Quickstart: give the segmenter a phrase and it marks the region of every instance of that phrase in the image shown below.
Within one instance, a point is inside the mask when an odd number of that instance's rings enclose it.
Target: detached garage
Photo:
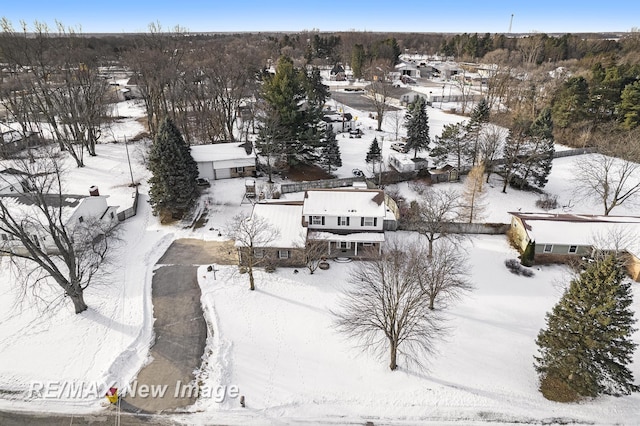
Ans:
[[[252,149],[248,155],[243,143],[233,142],[191,146],[191,154],[198,166],[199,177],[211,180],[215,180],[239,177],[245,177],[254,176],[256,169],[256,156]]]

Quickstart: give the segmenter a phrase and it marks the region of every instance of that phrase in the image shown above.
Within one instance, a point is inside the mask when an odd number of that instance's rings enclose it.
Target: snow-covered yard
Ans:
[[[449,329],[446,340],[435,342],[436,353],[428,360],[428,372],[402,368],[394,373],[388,370],[387,361],[359,351],[334,331],[332,312],[348,279],[350,264],[331,263],[331,269],[310,275],[307,270],[282,268],[270,275],[258,271],[257,292],[248,292],[247,276],[238,274],[237,268],[219,266],[216,280],[202,268],[199,273],[206,317],[215,334],[209,338],[205,359],[209,386],[238,386],[248,408],[240,409],[238,399],[227,398],[222,403],[204,397],[193,407],[194,413],[178,416],[186,424],[224,424],[363,423],[368,420],[377,424],[462,422],[537,423],[570,422],[604,424],[633,424],[640,418],[640,397],[602,398],[577,404],[549,403],[539,394],[532,362],[536,350],[535,337],[569,277],[566,267],[541,267],[531,279],[509,274],[503,260],[517,256],[501,235],[468,239],[469,266],[476,289],[447,311]],[[139,160],[136,144],[130,144],[134,180],[140,181],[141,200],[138,215],[122,224],[125,237],[117,252],[108,283],[88,290],[86,297],[90,310],[76,317],[69,306],[44,313],[27,303],[16,306],[15,278],[8,267],[8,258],[0,261],[0,409],[79,412],[99,409],[101,398],[59,400],[53,399],[24,400],[24,392],[32,381],[76,381],[125,384],[132,379],[145,362],[152,336],[151,278],[154,264],[175,237],[224,239],[224,224],[238,212],[251,210],[250,204],[242,204],[243,179],[215,180],[200,202],[209,212],[207,226],[193,230],[179,225],[161,226],[146,202],[148,173]],[[132,203],[129,171],[124,143],[99,144],[97,158],[86,158],[86,168],[68,167],[67,191],[83,195],[93,184],[123,210]],[[387,122],[384,132],[374,132],[374,121],[358,113],[365,135],[358,139],[338,136],[344,165],[336,172],[339,177],[351,176],[354,167],[366,171],[365,155],[374,136],[383,141],[383,156],[388,156],[396,136]],[[570,178],[572,166],[580,157],[556,159],[547,189],[572,213],[601,213],[601,207],[575,198]],[[535,211],[536,194],[512,190],[503,195],[498,178],[489,186],[487,221],[508,222],[508,210]],[[107,139],[121,141],[140,132],[141,106],[128,102],[119,106],[118,115],[130,117],[118,123]],[[431,137],[439,134],[444,124],[464,119],[429,107]],[[407,183],[397,184],[398,191],[409,200],[418,196]],[[640,380],[640,359],[631,366],[636,378]],[[615,214],[633,214],[633,209],[621,206]],[[638,288],[635,284],[635,310],[639,311]],[[299,199],[302,194],[287,194],[288,199]]]
[[[557,301],[568,278],[568,270],[559,266],[537,268],[535,277],[527,278],[509,274],[503,260],[517,256],[502,236],[482,236],[466,241],[475,291],[447,311],[449,331],[445,340],[433,342],[437,353],[429,359],[427,372],[401,366],[400,371],[390,372],[387,358],[379,359],[354,347],[334,330],[332,310],[336,309],[341,292],[348,284],[349,264],[331,263],[331,269],[310,274],[302,268],[296,275],[291,268],[281,268],[273,274],[259,273],[256,292],[247,291],[247,277],[237,273],[237,268],[227,267],[217,273],[216,279],[202,267],[199,274],[206,314],[217,333],[210,341],[211,369],[208,386],[235,385],[246,398],[247,408],[258,422],[293,422],[302,420],[332,423],[360,423],[370,420],[377,424],[392,424],[400,420],[412,424],[464,421],[549,424],[554,422],[625,423],[639,416],[640,399],[637,395],[621,398],[603,398],[578,404],[559,404],[546,401],[538,391],[532,356],[536,353],[535,337],[544,323],[544,315]],[[197,404],[205,413],[194,415],[192,421],[212,422],[234,412],[243,412],[237,399],[228,399],[222,404],[204,398]],[[637,362],[633,371],[637,377],[640,370]]]

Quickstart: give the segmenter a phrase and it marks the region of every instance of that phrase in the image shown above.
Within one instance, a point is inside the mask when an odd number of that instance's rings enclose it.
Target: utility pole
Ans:
[[[127,141],[127,137],[125,136],[124,135],[124,140],[127,157],[129,169],[130,170],[131,182],[131,187],[135,187],[136,186],[135,184],[133,175],[132,170],[130,158]]]
[[[509,26],[508,33],[511,33],[512,29],[512,25],[514,16],[514,14],[511,14],[511,16]]]

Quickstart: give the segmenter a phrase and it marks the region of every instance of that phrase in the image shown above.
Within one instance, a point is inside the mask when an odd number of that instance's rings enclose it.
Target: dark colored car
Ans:
[[[210,181],[204,178],[197,178],[196,181],[197,186],[205,187],[209,187],[210,185]]]

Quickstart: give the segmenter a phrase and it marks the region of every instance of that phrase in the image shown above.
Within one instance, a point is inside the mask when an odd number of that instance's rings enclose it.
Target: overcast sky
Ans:
[[[159,22],[163,28],[172,28],[178,25],[192,32],[275,31],[296,31],[317,29],[321,31],[361,31],[507,33],[513,13],[512,32],[614,32],[627,31],[640,26],[640,0],[599,1],[587,0],[411,0],[362,1],[308,0],[287,1],[269,0],[179,0],[167,1],[109,0],[105,1],[47,0],[0,0],[0,15],[12,22],[16,28],[22,19],[31,25],[35,20],[52,25],[58,20],[68,27],[81,28],[82,32],[146,32],[150,22]]]

